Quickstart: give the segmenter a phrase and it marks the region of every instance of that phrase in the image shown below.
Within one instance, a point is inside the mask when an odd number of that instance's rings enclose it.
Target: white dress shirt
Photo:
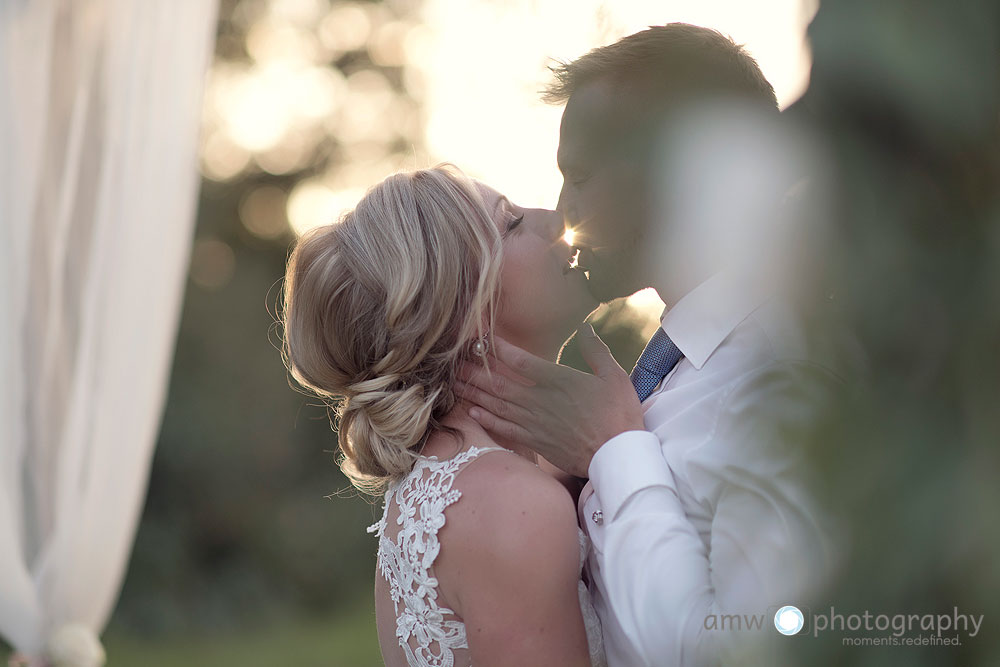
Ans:
[[[736,277],[719,273],[687,295],[664,315],[660,325],[685,355],[642,405],[646,430],[625,432],[603,444],[589,467],[590,480],[579,500],[580,519],[592,542],[588,565],[594,603],[603,624],[610,667],[714,664],[731,649],[741,633],[706,630],[706,617],[711,614],[770,614],[761,632],[774,632],[773,607],[799,603],[824,574],[829,562],[827,526],[811,499],[802,434],[839,380],[831,358],[812,350],[782,302]]]

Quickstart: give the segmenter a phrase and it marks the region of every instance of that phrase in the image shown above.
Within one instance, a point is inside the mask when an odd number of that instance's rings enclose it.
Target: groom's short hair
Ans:
[[[740,45],[718,31],[682,23],[673,23],[662,26],[655,26],[623,38],[615,43],[597,48],[570,62],[563,62],[551,68],[556,80],[544,90],[542,99],[551,103],[563,103],[578,89],[592,82],[607,82],[625,95],[634,94],[644,103],[664,108],[686,96],[694,94],[722,94],[741,97],[774,109],[778,107],[774,89],[764,76],[754,58]]]

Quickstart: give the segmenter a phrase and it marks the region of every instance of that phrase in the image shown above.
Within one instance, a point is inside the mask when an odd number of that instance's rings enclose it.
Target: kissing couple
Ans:
[[[564,104],[557,159],[564,179],[556,210],[528,209],[448,166],[396,174],[375,185],[343,219],[302,236],[288,261],[284,294],[284,354],[297,382],[336,404],[343,470],[358,488],[385,496],[384,516],[368,530],[377,534],[376,621],[382,655],[388,666],[703,665],[740,657],[741,643],[706,620],[719,615],[756,614],[799,600],[824,567],[828,536],[809,489],[803,440],[828,391],[842,382],[830,366],[814,358],[783,298],[745,269],[707,260],[714,255],[684,246],[690,239],[664,202],[662,131],[700,103],[746,106],[769,118],[779,118],[775,93],[751,55],[716,31],[681,23],[649,28],[557,67],[546,100]],[[650,286],[666,305],[664,316],[630,374],[621,368],[589,324],[579,324],[600,305]],[[574,333],[591,374],[557,364],[560,349]],[[563,239],[567,227],[576,232],[572,248]]]

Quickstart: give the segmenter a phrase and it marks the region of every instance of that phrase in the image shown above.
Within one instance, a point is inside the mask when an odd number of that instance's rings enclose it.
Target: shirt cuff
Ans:
[[[648,431],[626,431],[607,441],[594,455],[589,467],[589,476],[603,513],[609,520],[613,520],[624,503],[633,495],[643,489],[656,486],[664,486],[676,492],[673,476],[663,456],[659,437]]]

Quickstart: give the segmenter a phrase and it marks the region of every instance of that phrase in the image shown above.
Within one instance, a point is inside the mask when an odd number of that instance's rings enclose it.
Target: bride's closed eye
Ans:
[[[512,213],[509,214],[510,219],[506,228],[502,235],[502,238],[507,238],[523,221],[524,217],[523,213],[516,216]]]

